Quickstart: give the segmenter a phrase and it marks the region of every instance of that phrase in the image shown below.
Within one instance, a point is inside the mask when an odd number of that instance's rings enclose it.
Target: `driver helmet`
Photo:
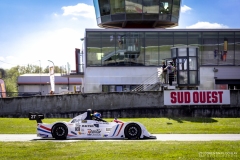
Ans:
[[[101,118],[101,114],[95,111],[94,114],[95,117],[100,118]]]

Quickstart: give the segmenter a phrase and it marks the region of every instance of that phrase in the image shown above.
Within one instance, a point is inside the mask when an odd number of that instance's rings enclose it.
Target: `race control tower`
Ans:
[[[181,0],[93,0],[94,4],[97,22],[98,26],[102,28],[166,28],[173,27],[178,25]]]

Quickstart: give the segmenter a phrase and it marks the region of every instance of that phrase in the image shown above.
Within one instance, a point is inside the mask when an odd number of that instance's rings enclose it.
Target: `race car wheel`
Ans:
[[[124,133],[126,138],[131,139],[139,139],[139,138],[141,134],[141,129],[139,125],[135,123],[132,123],[128,124],[125,128]]]
[[[67,129],[66,125],[62,124],[55,124],[52,129],[52,134],[53,138],[57,139],[58,140],[62,140],[66,139],[68,133],[68,129]]]

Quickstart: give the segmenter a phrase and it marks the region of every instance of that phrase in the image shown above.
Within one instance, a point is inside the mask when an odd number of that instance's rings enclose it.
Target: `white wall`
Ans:
[[[102,92],[102,85],[135,85],[142,84],[146,79],[150,77],[155,73],[157,72],[157,68],[160,68],[158,67],[87,67],[89,68],[85,68],[84,82],[84,93],[97,93]],[[215,89],[215,78],[213,77],[217,77],[219,73],[213,71],[213,69],[218,67],[211,66],[208,66],[204,67],[200,67],[200,80],[199,89],[202,90],[210,90]],[[223,68],[230,68],[227,66],[225,67],[220,67]]]
[[[43,94],[41,95],[46,95],[50,93],[51,88],[50,85],[45,85],[39,86],[41,85],[19,85],[19,92],[40,92]],[[63,92],[64,91],[60,89],[61,87],[66,88],[68,87],[68,85],[55,85],[55,94],[59,94]],[[74,86],[78,86],[76,85],[69,85],[69,93],[70,92],[74,92]]]
[[[213,72],[214,67],[200,67],[200,82],[199,89],[202,90],[208,90],[215,89],[215,81],[214,76],[215,78],[215,72]]]
[[[142,84],[144,80],[145,80],[150,77],[155,73],[157,72],[157,68],[160,68],[158,67],[127,67],[121,66],[123,67],[89,67],[85,68],[85,73],[83,82],[84,88],[84,93],[95,93],[102,92],[102,85],[126,85],[131,84],[133,85],[138,84]]]

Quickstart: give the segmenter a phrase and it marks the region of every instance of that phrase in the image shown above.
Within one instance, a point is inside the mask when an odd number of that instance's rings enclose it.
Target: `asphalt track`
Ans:
[[[152,134],[157,137],[157,139],[143,140],[146,141],[240,141],[240,134]],[[0,134],[0,141],[5,142],[24,141],[47,141],[62,142],[62,140],[44,139],[37,137],[36,134]],[[63,140],[63,142],[68,142],[85,140],[83,139],[79,139],[71,140],[73,139],[69,140]],[[98,140],[95,141],[118,141],[120,140],[100,139]]]

